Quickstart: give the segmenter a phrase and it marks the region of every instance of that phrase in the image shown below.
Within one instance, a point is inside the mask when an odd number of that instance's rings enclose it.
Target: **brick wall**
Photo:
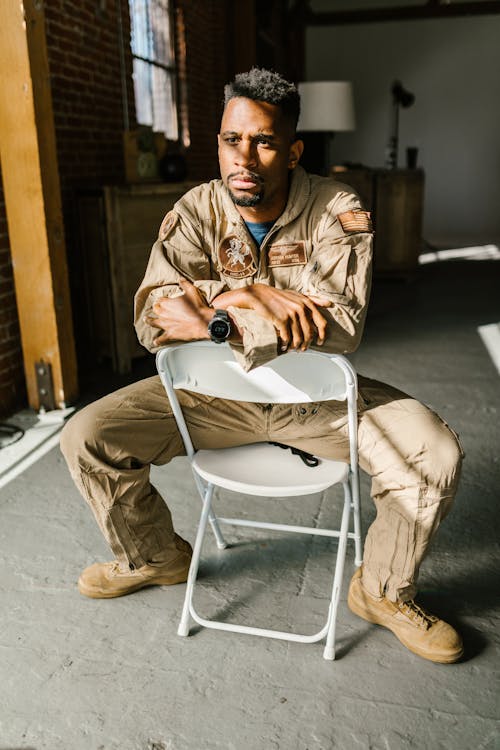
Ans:
[[[75,331],[78,345],[86,325],[85,299],[81,284],[84,251],[79,247],[75,195],[78,190],[122,182],[124,178],[122,147],[123,116],[119,0],[100,3],[95,0],[45,0],[46,31],[61,189]],[[188,117],[191,144],[187,154],[188,180],[204,180],[218,176],[216,136],[220,120],[223,86],[232,75],[227,49],[228,23],[227,5],[232,0],[177,0],[177,28],[183,25],[184,39],[179,38],[179,59],[184,77],[185,111]],[[25,402],[24,378],[8,239],[5,221],[2,194],[0,189],[0,416],[10,413]],[[121,22],[124,42],[124,60],[130,127],[135,127],[135,110],[133,100],[132,61],[128,42],[130,30],[127,0],[121,0]]]
[[[202,3],[195,0],[178,0],[178,15],[184,18],[186,59],[186,93],[191,144],[187,154],[189,179],[212,179],[219,176],[217,153],[216,135],[219,129],[223,97],[223,87],[231,75],[228,60],[228,14],[224,0],[208,0]],[[182,63],[182,55],[178,54],[179,63]]]
[[[64,199],[68,199],[68,192],[75,188],[100,185],[106,182],[119,182],[123,180],[122,133],[124,128],[120,58],[120,30],[119,3],[115,0],[100,4],[94,0],[46,0],[45,5],[47,42],[61,187]],[[130,51],[127,55],[126,41],[129,37],[128,3],[122,0],[121,21],[125,43],[125,72],[128,85],[128,105],[133,121],[134,115]]]

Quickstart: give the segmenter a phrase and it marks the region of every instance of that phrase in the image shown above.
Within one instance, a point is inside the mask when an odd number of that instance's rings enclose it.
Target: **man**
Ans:
[[[298,164],[303,146],[295,135],[300,103],[296,87],[270,71],[254,69],[227,86],[219,140],[220,179],[200,186],[186,194],[164,219],[136,300],[136,328],[141,342],[152,351],[169,342],[211,338],[231,341],[242,364],[249,369],[287,350],[315,346],[331,352],[351,352],[357,347],[361,336],[369,294],[372,238],[370,219],[351,189],[329,179],[307,175]],[[418,570],[434,532],[450,508],[458,480],[461,452],[457,439],[441,419],[420,403],[391,387],[360,377],[359,436],[360,466],[373,477],[372,492],[378,514],[367,535],[363,567],[355,573],[349,591],[349,608],[364,619],[390,628],[404,645],[424,658],[443,663],[456,661],[463,652],[461,638],[450,625],[423,611],[413,600]],[[116,559],[111,563],[94,563],[79,578],[79,592],[90,597],[109,598],[127,594],[148,585],[185,582],[191,554],[190,545],[175,534],[167,506],[149,481],[149,464],[164,464],[184,451],[169,404],[158,376],[127,387],[90,405],[70,420],[62,436],[62,447],[75,482],[90,505]],[[197,449],[233,446],[260,441],[277,441],[328,458],[346,459],[348,450],[345,407],[337,402],[273,406],[216,400],[184,391],[180,397],[193,442]]]

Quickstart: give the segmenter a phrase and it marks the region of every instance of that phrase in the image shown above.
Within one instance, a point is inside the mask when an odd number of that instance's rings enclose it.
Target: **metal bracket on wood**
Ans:
[[[35,368],[36,382],[39,401],[39,406],[40,410],[50,411],[56,408],[54,393],[52,374],[52,369],[50,364],[41,360],[35,363]]]

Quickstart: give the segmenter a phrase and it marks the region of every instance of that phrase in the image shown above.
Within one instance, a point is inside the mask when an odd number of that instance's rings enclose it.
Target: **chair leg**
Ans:
[[[226,549],[228,545],[223,536],[219,526],[217,518],[212,510],[209,516],[209,520],[214,536],[215,536],[217,548],[221,550]]]
[[[218,549],[226,549],[228,546],[222,534],[216,516],[211,509],[208,518],[215,537]],[[200,477],[193,471],[194,479],[203,503],[205,495],[206,489]]]
[[[201,515],[194,546],[192,558],[188,575],[187,585],[182,614],[178,629],[177,634],[181,636],[189,636],[189,624],[190,610],[195,582],[197,577],[202,544],[211,510],[211,502],[214,486],[209,483],[204,494],[202,514]]]
[[[359,474],[356,472],[351,474],[352,501],[354,528],[355,556],[355,566],[359,568],[362,564],[363,557],[361,531],[360,500],[359,479]]]
[[[335,634],[337,613],[344,568],[346,554],[349,525],[351,505],[351,490],[348,482],[344,482],[344,503],[339,540],[332,593],[329,611],[329,625],[325,648],[323,654],[324,658],[328,660],[335,660]]]

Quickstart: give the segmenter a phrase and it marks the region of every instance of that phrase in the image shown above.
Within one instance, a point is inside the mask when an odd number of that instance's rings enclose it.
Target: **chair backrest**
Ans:
[[[355,480],[354,493],[359,497],[357,474],[358,459],[357,444],[357,377],[354,369],[348,360],[341,355],[324,353],[310,350],[303,352],[289,352],[249,372],[245,371],[236,360],[230,346],[209,341],[199,341],[162,348],[156,355],[157,369],[168,396],[172,409],[189,457],[193,457],[195,452],[176,392],[177,388],[226,399],[262,403],[302,403],[314,401],[347,400],[350,455],[350,464]]]
[[[349,384],[355,383],[356,377],[353,368],[344,357],[309,350],[305,352],[289,352],[247,373],[237,362],[229,344],[218,344],[208,341],[200,341],[163,348],[157,355],[158,372],[166,371],[174,389],[181,389],[225,399],[263,403],[297,403],[332,400],[346,400]]]

